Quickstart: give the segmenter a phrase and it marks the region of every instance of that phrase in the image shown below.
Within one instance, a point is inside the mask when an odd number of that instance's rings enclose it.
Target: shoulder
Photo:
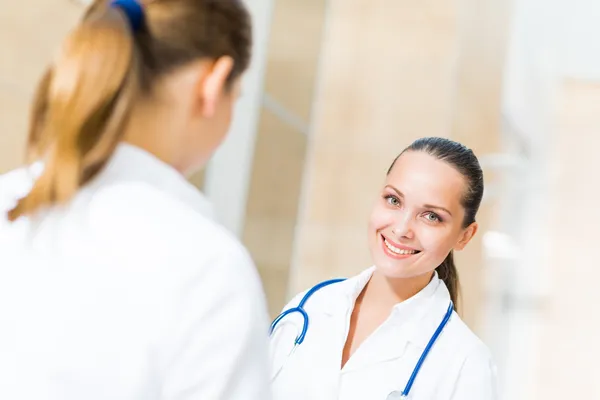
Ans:
[[[473,398],[484,400],[498,400],[497,368],[490,350],[469,328],[460,318],[457,314],[454,314],[448,326],[448,334],[445,342],[444,349],[449,358],[446,363],[445,374],[445,379],[452,387],[453,399]]]
[[[240,310],[239,315],[249,311],[253,308],[262,310],[267,308],[261,281],[249,252],[233,234],[217,222],[168,194],[148,184],[128,182],[100,188],[90,196],[90,202],[86,206],[92,231],[113,249],[122,252],[127,257],[139,258],[147,267],[157,271],[176,298],[201,298],[204,303],[218,301],[221,308],[232,307]]]
[[[193,245],[196,249],[210,242],[210,250],[221,251],[243,252],[236,238],[223,227],[207,215],[202,214],[189,205],[149,184],[142,182],[124,182],[96,187],[91,187],[81,192],[81,200],[84,212],[89,213],[89,220],[94,228],[112,230],[116,227],[151,238],[163,240],[163,245]]]
[[[457,356],[460,363],[468,362],[480,365],[482,367],[493,365],[493,357],[488,347],[467,325],[456,312],[454,312],[446,328],[447,333],[445,342],[447,348],[452,349],[452,352]]]
[[[450,318],[443,330],[436,345],[445,349],[445,354],[456,362],[460,363],[469,358],[474,358],[485,360],[491,360],[491,354],[488,348],[484,343],[470,328],[456,311],[452,311]],[[439,325],[441,317],[447,311],[450,300],[450,294],[445,284],[442,280],[435,278],[439,283],[435,290],[430,308],[425,314],[424,321],[428,329],[434,329]]]
[[[294,296],[286,305],[283,310],[284,311],[290,308],[295,307],[308,295],[310,296],[310,302],[307,301],[306,306],[308,310],[312,304],[330,303],[334,299],[342,299],[350,295],[358,295],[374,271],[372,267],[362,271],[358,274],[349,278],[337,277],[333,277],[314,284]]]
[[[81,205],[82,212],[86,214],[87,222],[92,233],[98,240],[112,248],[143,257],[150,264],[161,265],[173,270],[185,273],[186,268],[191,275],[201,272],[215,276],[227,276],[231,278],[230,286],[241,288],[245,279],[248,286],[256,289],[258,278],[252,260],[246,249],[234,235],[214,220],[166,193],[148,184],[127,182],[95,188],[91,187],[88,192],[82,192]],[[79,209],[79,205],[75,204],[73,209]]]

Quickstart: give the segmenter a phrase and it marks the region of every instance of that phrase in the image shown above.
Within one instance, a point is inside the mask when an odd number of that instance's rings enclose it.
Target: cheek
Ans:
[[[452,249],[456,242],[452,233],[447,230],[439,228],[433,229],[423,229],[418,236],[420,244],[434,257],[444,259],[446,256]]]
[[[369,230],[375,232],[385,228],[391,224],[393,220],[393,213],[377,204],[374,208],[371,214],[369,222]]]

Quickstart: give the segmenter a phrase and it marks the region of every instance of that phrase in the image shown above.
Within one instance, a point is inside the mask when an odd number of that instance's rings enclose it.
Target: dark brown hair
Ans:
[[[477,158],[471,149],[457,142],[448,139],[435,137],[428,137],[416,140],[399,154],[389,168],[387,174],[391,172],[396,162],[401,155],[408,151],[423,152],[449,164],[463,175],[466,183],[466,190],[461,201],[465,211],[465,216],[462,224],[464,229],[474,222],[483,197],[484,187],[483,171]],[[456,306],[460,295],[460,284],[458,272],[453,257],[452,250],[436,269],[440,278],[445,282],[452,300]]]
[[[38,86],[32,107],[27,150],[29,162],[43,160],[45,165],[43,173],[29,193],[8,214],[10,221],[31,213],[42,207],[67,201],[85,184],[95,176],[110,158],[122,136],[122,132],[133,105],[142,97],[149,97],[157,80],[173,71],[199,59],[216,59],[222,56],[231,56],[235,64],[227,83],[232,82],[244,72],[249,65],[251,49],[251,22],[248,12],[239,0],[163,0],[141,1],[143,9],[143,24],[139,27],[133,25],[129,15],[121,8],[112,6],[105,0],[96,0],[85,14],[82,20],[65,39],[58,57],[47,70]]]

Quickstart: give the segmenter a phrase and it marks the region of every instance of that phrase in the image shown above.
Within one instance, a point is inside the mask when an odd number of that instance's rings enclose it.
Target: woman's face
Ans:
[[[369,245],[375,266],[383,275],[393,278],[408,278],[430,273],[441,264],[452,249],[461,250],[469,241],[477,230],[476,222],[464,229],[463,222],[465,214],[461,201],[466,189],[465,179],[457,170],[448,164],[426,153],[409,151],[400,156],[387,178],[372,212],[369,224]]]

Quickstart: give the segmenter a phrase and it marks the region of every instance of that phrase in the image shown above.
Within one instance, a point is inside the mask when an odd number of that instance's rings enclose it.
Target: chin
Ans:
[[[375,266],[378,272],[382,275],[389,278],[409,278],[416,275],[411,267],[412,263],[399,262],[386,259],[375,259]]]
[[[382,253],[375,253],[373,257],[374,264],[378,273],[388,278],[397,279],[406,279],[418,277],[432,272],[435,269],[427,266],[433,265],[427,257],[423,258],[427,254],[420,253],[404,259],[394,259]]]

